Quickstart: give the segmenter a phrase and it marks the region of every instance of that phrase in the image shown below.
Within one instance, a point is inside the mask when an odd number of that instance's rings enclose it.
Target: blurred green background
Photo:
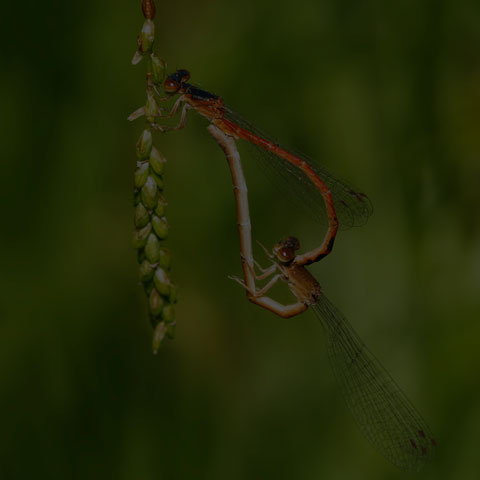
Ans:
[[[247,302],[241,288],[226,277],[241,272],[231,182],[225,159],[206,131],[206,122],[191,113],[186,130],[156,137],[156,145],[168,158],[166,193],[174,259],[172,275],[181,293],[177,311],[177,338],[153,357],[144,295],[137,283],[136,255],[130,245],[133,222],[132,189],[136,141],[144,122],[128,123],[126,117],[144,102],[144,64],[130,65],[143,19],[138,1],[26,2],[3,4],[1,71],[2,201],[0,336],[0,479],[303,479],[409,479],[376,454],[359,433],[330,373],[321,328],[310,312],[286,321]],[[340,231],[333,254],[312,269],[329,297],[344,313],[425,416],[439,443],[437,459],[420,476],[431,479],[477,479],[480,475],[480,214],[480,4],[473,0],[381,2],[377,1],[301,0],[293,4],[263,0],[157,2],[157,44],[171,71],[182,66],[192,71],[192,81],[224,97],[230,105],[287,144],[308,153],[370,195],[376,211],[365,228]],[[270,246],[282,236],[295,233],[306,247],[316,245],[323,232],[246,161],[255,238]]]

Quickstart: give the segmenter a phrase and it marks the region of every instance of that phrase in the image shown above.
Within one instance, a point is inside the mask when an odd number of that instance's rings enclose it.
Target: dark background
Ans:
[[[154,142],[169,160],[166,178],[171,247],[175,255],[172,276],[180,287],[177,338],[153,357],[144,296],[137,282],[136,255],[130,245],[133,223],[132,188],[136,141],[143,122],[128,123],[126,117],[144,102],[144,64],[130,65],[143,19],[138,1],[6,2],[3,6],[1,84],[2,204],[0,334],[0,475],[2,479],[52,478],[153,479],[410,479],[375,453],[356,428],[329,370],[321,328],[311,312],[285,321],[247,302],[240,287],[226,278],[241,271],[231,182],[224,157],[205,129],[207,123],[192,112],[185,130],[157,137]],[[475,0],[379,2],[373,1],[303,0],[293,3],[264,0],[193,2],[157,2],[157,46],[171,69],[189,68],[193,81],[227,99],[228,103],[287,144],[307,152],[369,194],[376,210],[366,227],[339,232],[334,254],[312,268],[330,298],[342,310],[427,419],[439,443],[438,456],[420,478],[469,480],[479,478],[480,398],[480,186],[480,6]],[[296,234],[307,248],[316,244],[324,232],[247,163],[254,236],[269,247],[283,235]]]

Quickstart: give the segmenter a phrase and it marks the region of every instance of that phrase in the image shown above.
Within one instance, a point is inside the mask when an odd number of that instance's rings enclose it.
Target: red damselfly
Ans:
[[[188,110],[195,110],[223,132],[235,139],[243,139],[256,147],[261,151],[267,165],[288,179],[289,186],[308,198],[308,202],[316,215],[326,219],[328,227],[322,246],[314,253],[307,263],[311,263],[330,252],[339,226],[346,228],[364,224],[372,212],[371,202],[365,194],[358,192],[331,174],[327,169],[308,157],[284,148],[254,127],[226,105],[222,98],[188,83],[191,74],[186,70],[181,69],[168,76],[164,83],[164,90],[169,96],[180,95],[167,117],[175,115],[181,107],[181,117],[178,125],[170,128],[179,129],[184,128]],[[160,127],[163,131],[169,128]]]
[[[397,467],[410,471],[418,471],[435,455],[436,443],[426,423],[411,402],[374,355],[370,351],[345,317],[325,296],[320,285],[306,268],[317,250],[301,255],[296,253],[300,246],[298,239],[290,237],[276,244],[271,253],[264,249],[273,264],[265,270],[253,259],[251,241],[251,228],[246,184],[236,144],[231,137],[216,127],[210,126],[209,131],[225,152],[231,172],[237,207],[237,220],[240,238],[240,246],[244,275],[244,280],[232,277],[246,289],[248,297],[252,302],[284,318],[293,317],[311,308],[320,321],[326,336],[328,354],[332,369],[348,406],[362,432],[377,450]],[[295,303],[284,305],[265,294],[279,281],[285,282],[296,299]],[[256,280],[269,280],[261,289],[256,286]],[[255,265],[262,273],[256,275]],[[322,257],[317,255],[315,262]]]

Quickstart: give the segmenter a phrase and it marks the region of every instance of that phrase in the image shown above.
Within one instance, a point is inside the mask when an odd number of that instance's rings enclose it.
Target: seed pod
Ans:
[[[154,179],[157,185],[158,189],[163,190],[164,183],[162,177],[161,177],[152,171],[151,170],[150,175]]]
[[[155,214],[160,217],[161,217],[164,215],[165,211],[165,207],[163,203],[159,200],[155,209]]]
[[[135,187],[140,188],[144,185],[148,177],[149,171],[149,166],[148,162],[147,162],[140,164],[136,169],[134,175],[134,181]]]
[[[161,345],[163,341],[167,331],[167,327],[164,322],[161,322],[156,325],[153,335],[153,338],[152,343],[153,353],[156,354]]]
[[[149,236],[152,226],[149,222],[146,226],[140,229],[135,230],[133,236],[132,242],[133,248],[138,249],[144,247],[147,241],[147,237]]]
[[[170,281],[166,273],[162,268],[158,267],[155,272],[153,279],[154,284],[159,293],[165,296],[169,296],[170,288]]]
[[[166,248],[163,248],[160,250],[160,254],[158,262],[159,266],[167,270],[170,270],[172,261],[170,250]]]
[[[141,51],[137,50],[134,55],[131,61],[132,65],[136,65],[143,59],[143,55]]]
[[[164,167],[166,162],[165,158],[163,158],[159,151],[154,147],[152,147],[152,148],[149,161],[150,161],[150,165],[154,171],[157,175],[162,175],[164,171]]]
[[[136,145],[137,149],[137,157],[141,160],[147,160],[150,156],[152,149],[152,141],[153,143],[152,135],[149,129],[145,129],[140,136],[138,140]]]
[[[149,175],[146,181],[142,188],[141,193],[142,202],[146,208],[153,209],[157,204],[158,197],[157,186],[155,179]]]
[[[149,303],[150,311],[152,315],[156,316],[160,315],[161,312],[164,307],[164,300],[155,288],[150,292]]]
[[[153,21],[151,19],[147,19],[144,23],[140,34],[141,40],[141,49],[143,53],[150,52],[153,46],[155,30]]]
[[[175,319],[175,310],[173,305],[168,304],[163,308],[162,315],[162,319],[167,323],[172,323]]]
[[[159,259],[161,247],[160,246],[160,242],[154,233],[150,233],[146,242],[145,247],[145,253],[146,259],[152,263],[156,263]]]
[[[141,228],[145,226],[148,222],[150,217],[148,212],[141,202],[136,206],[135,210],[135,214],[134,221],[136,227]]]
[[[152,53],[151,55],[152,77],[153,82],[157,84],[162,83],[165,77],[166,65],[164,60]]]
[[[155,121],[155,117],[159,117],[161,113],[160,108],[157,103],[154,96],[153,92],[149,91],[147,95],[147,101],[145,107],[145,114],[147,118],[148,121],[153,122]]]
[[[149,19],[153,19],[155,15],[155,4],[153,0],[142,0],[142,11],[145,18]]]
[[[155,266],[151,264],[148,260],[145,259],[140,265],[139,270],[139,278],[141,282],[147,282],[151,279],[153,275],[155,270]]]
[[[155,232],[159,238],[163,240],[164,239],[168,236],[168,224],[166,223],[166,219],[164,216],[162,219],[155,215],[152,218],[152,225]]]

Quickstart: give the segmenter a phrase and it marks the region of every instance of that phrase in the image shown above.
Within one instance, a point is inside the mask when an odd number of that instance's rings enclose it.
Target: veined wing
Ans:
[[[290,149],[284,149],[277,142],[245,120],[239,114],[226,107],[225,118],[240,126],[244,129],[305,161],[328,187],[332,195],[334,205],[341,228],[348,228],[365,224],[373,211],[372,203],[366,195],[357,191],[345,182],[337,178],[318,162],[300,153]],[[272,152],[255,145],[252,145],[258,153],[257,157],[262,168],[270,178],[276,177],[281,179],[283,193],[291,191],[293,200],[300,200],[303,208],[306,204],[315,217],[324,224],[328,223],[323,197],[305,173],[300,169],[287,160]]]
[[[322,323],[327,336],[327,349],[333,371],[338,381],[347,404],[361,430],[377,450],[396,466],[404,470],[417,471],[434,456],[436,443],[427,425],[410,401],[377,359],[368,349],[343,315],[323,294],[312,307]]]

